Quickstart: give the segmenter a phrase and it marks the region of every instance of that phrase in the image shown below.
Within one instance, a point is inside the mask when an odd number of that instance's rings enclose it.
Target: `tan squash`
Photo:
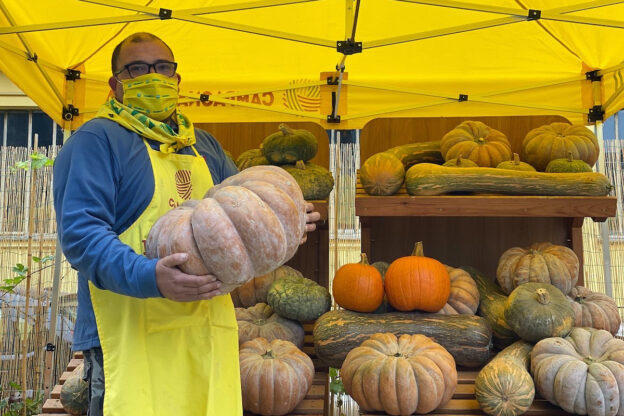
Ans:
[[[235,308],[236,317],[238,325],[239,341],[239,345],[247,341],[260,337],[267,339],[269,342],[275,339],[280,339],[292,342],[299,348],[303,348],[304,336],[304,330],[302,325],[298,322],[282,317],[275,313],[271,307],[265,303],[259,303],[254,306],[247,308]]]
[[[474,315],[478,309],[480,297],[479,291],[476,283],[469,273],[461,268],[455,268],[445,265],[450,277],[450,294],[447,302],[441,310],[436,313],[448,315],[453,314],[459,314]]]
[[[577,286],[570,291],[568,298],[575,314],[575,326],[580,327],[589,327],[606,330],[614,335],[619,331],[621,323],[621,318],[618,311],[618,307],[614,299],[605,294],[594,292],[582,286]]]
[[[501,132],[491,128],[482,122],[469,120],[461,123],[452,130],[445,134],[441,140],[440,151],[446,162],[459,156],[475,162],[478,166],[494,168],[502,162],[512,159],[512,153],[511,146],[506,136]]]

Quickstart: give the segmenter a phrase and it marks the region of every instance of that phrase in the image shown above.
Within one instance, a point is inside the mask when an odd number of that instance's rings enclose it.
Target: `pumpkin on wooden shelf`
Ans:
[[[581,160],[587,163],[590,167],[594,165],[597,160],[599,153],[599,145],[595,134],[583,125],[572,125],[568,123],[559,122],[555,122],[550,124],[541,126],[528,132],[522,143],[522,159],[534,166],[539,171],[544,171],[549,163],[556,159],[567,158],[569,152],[572,152],[574,159]]]
[[[477,163],[476,163],[469,159],[463,158],[460,154],[457,158],[451,159],[447,161],[443,164],[443,166],[450,167],[478,167]]]
[[[82,362],[74,369],[61,388],[60,397],[60,401],[63,408],[67,413],[74,415],[82,415],[87,413],[89,396],[89,383],[83,379],[84,367],[84,362]]]
[[[506,136],[501,132],[492,128],[481,122],[468,120],[461,123],[452,130],[445,134],[441,140],[440,150],[446,162],[461,156],[474,162],[479,166],[484,167],[495,167],[502,162],[512,159],[512,155],[511,146]]]
[[[503,291],[508,295],[515,287],[528,282],[538,282],[549,283],[560,289],[563,294],[568,294],[577,283],[579,272],[579,260],[574,251],[567,247],[546,242],[533,243],[529,248],[514,247],[506,250],[499,259],[497,270],[497,280]]]
[[[440,140],[436,141],[433,141],[410,143],[394,147],[387,150],[385,152],[393,155],[401,161],[406,170],[414,164],[423,163],[433,163],[440,164],[444,162],[444,159],[440,151]]]
[[[411,256],[402,257],[392,262],[386,273],[384,285],[386,294],[390,304],[399,311],[408,311],[419,310],[429,312],[437,312],[446,304],[450,293],[450,277],[444,265],[437,260],[423,256],[423,243],[418,241]]]
[[[593,170],[591,166],[582,160],[575,160],[572,152],[568,152],[567,158],[555,159],[549,162],[545,169],[545,172],[552,173],[567,173],[592,172]]]
[[[519,155],[514,152],[512,161],[506,161],[502,162],[495,167],[501,169],[517,170],[524,171],[536,171],[536,169],[531,165],[527,163],[520,161]]]
[[[303,348],[304,338],[304,331],[303,327],[299,322],[287,319],[276,314],[270,306],[264,303],[259,303],[254,306],[247,308],[235,308],[236,318],[238,324],[239,344],[260,337],[264,338],[271,342],[274,339],[280,339],[292,342],[299,348]]]
[[[614,335],[620,330],[621,320],[616,302],[612,298],[605,294],[594,292],[587,288],[581,286],[577,286],[570,291],[568,298],[575,314],[575,326],[580,327],[589,327],[606,330]]]
[[[535,394],[535,386],[529,370],[530,356],[533,344],[520,340],[502,350],[484,367],[479,372],[475,380],[475,397],[481,408],[485,413],[494,416],[516,416],[524,414],[530,407],[533,402]]]
[[[453,395],[457,385],[457,373],[454,359],[445,348],[423,335],[402,335],[398,338],[392,333],[377,333],[349,352],[341,368],[340,374],[345,390],[358,404],[363,411],[383,411],[391,415],[407,415],[428,413],[447,403]]]
[[[399,159],[395,156],[387,152],[383,152],[372,155],[362,165],[360,169],[360,181],[365,192],[370,195],[377,196],[387,196],[395,194],[401,187],[403,183],[405,175],[405,168]]]
[[[240,363],[242,398],[244,409],[253,413],[263,415],[283,415],[288,414],[299,405],[305,397],[312,384],[314,375],[314,367],[310,357],[298,349],[293,343],[277,339],[270,342],[263,338],[256,338],[241,345],[239,359]]]
[[[284,317],[302,322],[312,322],[331,308],[331,297],[327,289],[308,278],[292,276],[275,281],[270,288],[267,295],[267,303],[273,308],[275,312]]]
[[[397,310],[392,307],[388,301],[387,297],[384,289],[384,294],[383,299],[381,304],[373,313],[377,314],[381,313],[394,312]],[[385,275],[390,265],[388,262],[382,261],[378,261],[371,264],[371,266],[375,267],[379,272],[382,277],[382,283],[386,282],[385,281]]]
[[[249,149],[240,154],[235,163],[240,172],[241,171],[253,166],[265,165],[269,165],[270,163],[263,154],[261,149]]]
[[[531,353],[531,370],[538,393],[546,400],[568,412],[581,415],[600,416],[621,415],[624,411],[624,341],[615,338],[608,331],[575,327],[566,338],[555,337],[542,340],[535,345]]]
[[[283,264],[294,255],[305,232],[306,220],[305,202],[295,179],[282,169],[274,166],[255,166],[228,178],[208,191],[202,200],[183,204],[165,214],[152,226],[146,241],[146,253],[149,258],[163,257],[169,254],[182,252],[189,254],[189,260],[179,267],[186,273],[196,275],[213,274],[222,282],[221,292],[226,293],[259,275],[268,273]]]
[[[294,165],[282,165],[281,167],[293,176],[299,185],[303,194],[304,200],[326,200],[334,187],[334,180],[330,171],[323,167],[312,163],[305,163],[300,160]]]
[[[347,264],[340,267],[336,272],[332,284],[332,291],[335,302],[343,308],[359,312],[373,312],[381,305],[384,295],[384,290],[382,277],[378,270],[369,264],[365,253],[361,253],[361,262]]]
[[[524,340],[535,342],[548,337],[565,337],[571,330],[575,322],[574,312],[565,295],[553,285],[546,283],[534,283],[530,282],[519,286],[509,295],[504,313],[505,320],[513,330]]]
[[[293,276],[304,277],[301,273],[295,269],[287,265],[283,265],[272,271],[264,275],[255,277],[255,278],[239,287],[235,288],[230,294],[235,307],[250,307],[262,302],[266,304],[268,291],[273,282],[281,278]]]
[[[449,274],[450,280],[450,293],[447,302],[442,309],[436,312],[440,314],[463,314],[474,315],[478,309],[480,296],[479,291],[475,282],[468,272],[460,268],[455,268],[445,265],[446,269]]]
[[[288,164],[293,164],[300,160],[307,161],[311,160],[316,154],[318,150],[318,140],[310,131],[303,129],[293,129],[284,124],[279,124],[279,131],[268,136],[264,140],[261,146],[262,152],[270,163],[279,165]]]

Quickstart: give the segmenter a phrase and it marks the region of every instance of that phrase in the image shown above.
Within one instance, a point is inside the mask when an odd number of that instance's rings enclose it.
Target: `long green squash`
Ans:
[[[472,168],[445,167],[428,163],[421,163],[411,167],[406,173],[405,185],[409,195],[438,195],[456,192],[496,193],[518,195],[586,196],[603,196],[608,194],[613,188],[606,176],[598,172],[578,173],[551,173],[522,171],[482,167]]]
[[[403,164],[406,170],[413,165],[420,163],[435,163],[440,164],[445,163],[440,151],[440,141],[429,141],[427,142],[421,142],[402,145],[391,148],[385,151],[385,153],[390,153],[399,159]]]
[[[373,334],[381,332],[390,332],[396,335],[407,334],[420,334],[428,336],[448,350],[455,360],[458,366],[471,367],[480,367],[490,358],[491,348],[491,329],[486,320],[478,316],[466,315],[445,315],[422,313],[403,313],[399,312],[380,314],[372,314],[360,313],[344,310],[332,310],[319,317],[316,321],[313,332],[314,345],[317,356],[328,365],[335,368],[340,368],[349,351],[358,346]]]
[[[507,297],[497,285],[482,274],[475,268],[468,266],[461,266],[461,268],[467,271],[476,282],[480,296],[480,301],[477,314],[485,318],[489,323],[492,328],[494,345],[498,348],[503,348],[508,346],[515,341],[519,339],[518,335],[509,327],[504,318],[504,312],[506,305]]]
[[[528,410],[532,403],[535,395],[535,388],[533,380],[528,370],[530,361],[530,353],[534,345],[521,339],[509,346],[495,356],[478,374],[475,381],[475,396],[482,410],[489,415],[500,416],[515,416],[523,414]]]

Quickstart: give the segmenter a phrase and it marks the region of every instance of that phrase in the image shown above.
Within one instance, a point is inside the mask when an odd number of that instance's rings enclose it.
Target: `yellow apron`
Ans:
[[[161,298],[138,299],[99,289],[90,282],[89,286],[104,358],[105,389],[104,416],[241,416],[242,412],[238,350],[238,331],[233,305],[229,293],[206,301],[176,302]],[[145,142],[154,172],[155,188],[153,197],[149,205],[136,221],[119,238],[139,253],[144,253],[144,242],[153,223],[168,210],[188,199],[200,199],[213,184],[209,168],[193,147],[196,156],[163,153],[154,150]]]

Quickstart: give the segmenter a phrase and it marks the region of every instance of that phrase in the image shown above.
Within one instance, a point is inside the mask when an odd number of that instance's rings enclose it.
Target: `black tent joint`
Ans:
[[[588,113],[588,119],[590,123],[592,123],[598,121],[603,121],[604,119],[604,113],[605,113],[601,105],[598,105],[591,107]]]
[[[38,61],[38,57],[36,53],[32,54],[28,53],[27,61],[31,61],[36,63]]]
[[[336,77],[329,76],[326,80],[328,85],[338,85],[339,83],[339,78],[338,76]],[[336,71],[341,72],[339,73],[344,73],[345,67],[345,65],[343,64],[341,65],[336,65]]]
[[[528,11],[527,20],[530,21],[535,20],[539,20],[541,17],[541,10],[533,9],[529,9]]]
[[[47,343],[46,346],[46,351],[54,351],[56,350],[56,346],[55,345],[51,343]]]
[[[340,123],[340,115],[337,115],[337,96],[336,92],[332,92],[332,114],[327,116],[327,122],[330,123]]]
[[[75,70],[68,68],[66,71],[65,76],[66,80],[70,81],[74,81],[78,79],[80,79],[81,72],[77,70]]]
[[[586,79],[592,81],[592,82],[601,81],[602,77],[603,77],[599,70],[592,70],[594,71],[590,71],[586,72]]]
[[[459,100],[459,102],[468,101],[468,95],[466,94],[459,94],[458,102]]]
[[[342,41],[337,41],[337,51],[345,55],[351,55],[357,53],[362,53],[362,42],[356,42],[350,39]]]
[[[79,114],[79,109],[70,104],[66,107],[63,107],[62,116],[64,120],[69,121],[73,120],[74,116],[78,116]]]
[[[209,101],[209,95],[207,94],[200,94],[199,99],[201,102],[205,102]]]
[[[334,115],[328,115],[327,118],[327,122],[330,123],[336,123],[334,124],[340,123],[341,118],[340,115],[332,116]]]
[[[160,8],[159,11],[159,17],[161,20],[165,20],[173,18],[172,17],[172,10],[170,9]]]

